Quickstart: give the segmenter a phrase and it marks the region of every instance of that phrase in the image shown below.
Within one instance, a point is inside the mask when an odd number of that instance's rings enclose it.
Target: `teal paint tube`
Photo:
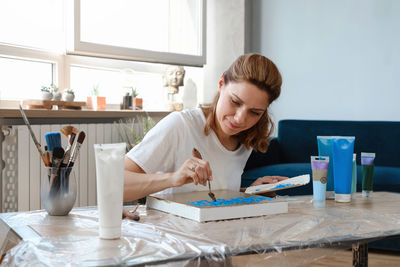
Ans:
[[[326,192],[326,199],[333,199],[335,198],[334,189],[334,178],[332,158],[332,141],[333,137],[331,136],[317,136],[318,150],[318,154],[320,157],[324,156],[329,157],[329,161],[327,177]]]
[[[313,204],[315,208],[324,208],[325,206],[326,192],[326,188],[327,174],[329,163],[329,157],[321,157],[311,156],[312,179],[313,183]]]
[[[352,171],[353,161],[353,157],[355,137],[342,137],[338,136],[338,137],[333,138],[332,142],[333,154],[333,163],[334,181],[335,197],[335,201],[340,202],[350,202],[351,200]]]
[[[354,152],[353,157],[352,173],[352,177],[351,194],[351,198],[354,198],[354,196],[357,191],[357,170],[356,159],[356,155]]]
[[[368,153],[362,152],[361,155],[362,175],[362,196],[365,197],[369,197],[371,194],[373,190],[374,168],[374,165],[375,153]]]

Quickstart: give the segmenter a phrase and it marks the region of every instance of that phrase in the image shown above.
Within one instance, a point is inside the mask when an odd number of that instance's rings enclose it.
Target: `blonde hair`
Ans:
[[[269,101],[268,105],[270,104],[279,97],[281,90],[282,80],[280,72],[274,63],[264,56],[257,54],[246,54],[239,57],[224,73],[223,78],[225,86],[231,82],[241,82],[246,81],[256,86],[261,90],[266,91],[269,97]],[[266,110],[262,115],[258,122],[251,128],[237,134],[238,141],[248,149],[252,148],[257,151],[265,152],[267,150],[269,143],[269,137],[272,133],[274,128],[274,124]],[[205,113],[207,118],[204,133],[209,136],[211,130],[216,130],[216,108],[220,94],[219,91],[210,107],[206,108]]]

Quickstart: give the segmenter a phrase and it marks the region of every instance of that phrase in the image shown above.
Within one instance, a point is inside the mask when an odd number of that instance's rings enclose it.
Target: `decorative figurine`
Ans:
[[[178,110],[177,111],[184,109],[183,108],[183,103],[180,101],[176,101],[176,96],[179,92],[179,86],[183,86],[184,84],[185,69],[181,66],[167,66],[163,72],[163,76],[164,86],[169,88],[168,89],[168,107],[170,111]]]

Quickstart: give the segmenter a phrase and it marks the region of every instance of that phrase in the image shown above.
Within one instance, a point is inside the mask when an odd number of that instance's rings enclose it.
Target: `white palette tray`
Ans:
[[[255,186],[251,186],[246,189],[245,193],[248,194],[258,194],[275,191],[285,189],[296,187],[308,184],[310,181],[310,176],[311,175],[307,174],[306,175],[302,175],[280,181],[280,182],[272,184],[264,184]]]

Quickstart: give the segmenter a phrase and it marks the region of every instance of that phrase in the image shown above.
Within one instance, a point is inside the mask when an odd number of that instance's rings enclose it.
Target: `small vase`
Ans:
[[[55,101],[60,101],[62,96],[60,92],[56,92],[55,94],[54,92],[53,99]]]
[[[74,96],[75,98],[74,94],[66,93],[64,93],[64,99],[66,102],[70,102],[74,101]]]
[[[42,92],[41,96],[42,98],[42,100],[52,100],[53,96],[54,95],[50,92],[44,92],[46,91]]]

